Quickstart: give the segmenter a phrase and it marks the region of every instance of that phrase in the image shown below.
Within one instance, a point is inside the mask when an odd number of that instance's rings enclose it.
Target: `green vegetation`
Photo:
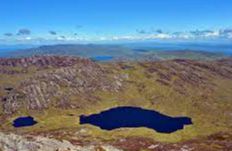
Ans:
[[[118,92],[96,91],[92,95],[98,98],[98,101],[90,102],[76,96],[72,96],[71,100],[81,105],[81,108],[71,109],[61,109],[53,107],[49,107],[49,109],[41,110],[37,111],[33,110],[22,109],[15,114],[11,115],[7,119],[2,121],[3,123],[1,126],[2,131],[8,131],[24,133],[43,133],[61,130],[74,133],[85,129],[88,131],[85,137],[88,140],[92,140],[93,138],[108,141],[115,139],[135,136],[140,137],[146,136],[147,138],[151,138],[157,141],[170,142],[177,142],[203,136],[207,136],[219,132],[231,131],[232,123],[231,117],[232,105],[231,101],[232,89],[232,81],[229,79],[219,77],[211,79],[210,82],[218,85],[211,90],[210,86],[209,88],[196,87],[185,83],[185,94],[182,94],[176,91],[174,83],[177,78],[178,80],[178,75],[172,76],[170,86],[163,85],[156,80],[160,78],[157,74],[148,75],[147,70],[149,62],[146,67],[136,63],[123,63],[123,65],[132,66],[133,68],[126,70],[121,70],[117,64],[101,64],[106,69],[110,69],[113,65],[115,68],[112,72],[112,74],[120,74],[127,75],[129,78],[125,81],[122,89]],[[171,134],[161,134],[149,129],[144,128],[128,129],[124,128],[112,131],[105,131],[93,126],[87,125],[79,125],[79,115],[97,113],[101,111],[116,106],[139,106],[150,109],[153,109],[167,115],[176,116],[187,116],[192,118],[194,124],[190,126],[186,126],[184,130],[181,130]],[[32,115],[39,123],[32,127],[16,129],[12,127],[11,123],[17,116]],[[2,76],[1,81],[2,86],[8,85],[17,86],[19,81],[33,75],[34,68],[31,68],[27,74],[22,74],[19,76]],[[164,72],[168,72],[161,66],[159,67]],[[64,135],[63,137],[69,137]]]

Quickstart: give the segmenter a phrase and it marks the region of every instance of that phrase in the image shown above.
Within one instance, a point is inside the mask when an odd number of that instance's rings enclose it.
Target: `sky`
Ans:
[[[0,44],[10,44],[27,43],[31,44],[40,43],[90,42],[134,41],[147,41],[151,40],[164,41],[197,41],[195,42],[204,41],[232,42],[232,0],[0,0]]]

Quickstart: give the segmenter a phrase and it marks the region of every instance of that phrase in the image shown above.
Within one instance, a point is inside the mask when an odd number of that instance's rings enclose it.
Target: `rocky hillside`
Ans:
[[[138,151],[167,151],[171,150],[176,151],[199,151],[203,150],[208,151],[231,151],[232,125],[232,59],[225,59],[205,61],[181,59],[152,61],[145,61],[135,62],[131,61],[99,63],[86,59],[76,57],[56,56],[33,56],[35,57],[11,59],[0,59],[0,131],[0,149],[8,151],[17,150],[63,150],[72,150],[109,151],[113,150]],[[192,118],[193,124],[186,127],[182,130],[169,134],[161,134],[152,130],[144,128],[126,128],[110,131],[104,131],[96,127],[88,125],[80,125],[78,122],[80,115],[87,115],[96,113],[117,106],[136,106],[157,111],[166,115],[175,117],[186,116]],[[38,123],[32,127],[22,128],[13,128],[12,121],[17,117],[26,115],[33,117]]]
[[[6,151],[11,151],[15,150],[20,151],[144,151],[142,150],[151,151],[209,151],[230,151],[232,147],[232,134],[219,133],[198,139],[188,140],[190,141],[185,141],[181,143],[161,143],[145,137],[135,137],[121,138],[116,140],[112,142],[104,143],[105,142],[97,143],[85,143],[83,144],[78,142],[77,140],[74,142],[66,140],[58,140],[54,138],[41,136],[28,135],[24,136],[12,134],[5,134],[0,132],[0,148]],[[78,136],[73,136],[74,138]]]
[[[0,132],[0,149],[2,149],[5,151],[96,151],[100,150],[105,151],[123,151],[108,144],[91,145],[91,144],[85,145],[87,146],[74,145],[68,141],[64,140],[62,141],[50,138],[39,136],[33,136],[27,135],[29,136],[23,136],[12,134],[5,134]]]
[[[61,56],[31,56],[33,57],[23,58],[15,58],[3,59],[5,58],[0,59],[0,66],[17,67],[22,67],[26,68],[30,66],[34,66],[42,68],[49,67],[49,66],[54,67],[65,67],[72,66],[79,63],[90,63],[90,61],[86,59],[76,58],[77,57]]]
[[[81,104],[76,101],[71,101],[73,96],[80,100],[94,101],[99,100],[99,98],[91,94],[98,91],[119,92],[125,84],[128,85],[128,73],[124,72],[136,70],[135,66],[143,69],[141,75],[144,75],[147,80],[155,81],[156,83],[166,87],[172,87],[174,90],[182,95],[187,95],[189,88],[193,89],[198,88],[212,92],[217,85],[212,81],[218,78],[225,79],[232,79],[232,59],[225,59],[213,61],[197,61],[180,59],[165,61],[143,62],[135,63],[131,66],[126,65],[126,63],[115,63],[107,65],[104,67],[87,59],[83,59],[74,57],[48,56],[35,56],[35,57],[12,59],[0,59],[0,73],[3,75],[20,76],[25,77],[18,81],[17,80],[17,85],[12,84],[2,86],[2,108],[4,113],[15,113],[18,109],[39,110],[49,108],[50,105],[63,108],[76,108],[81,107]],[[131,83],[138,82],[137,79]],[[137,89],[141,89],[141,84]],[[144,89],[146,86],[144,83]]]
[[[204,88],[213,89],[215,84],[211,81],[216,78],[227,79],[231,79],[232,81],[232,59],[226,59],[211,61],[197,61],[180,59],[177,59],[173,60],[165,61],[147,62],[145,63],[143,62],[139,64],[145,68],[145,72],[147,77],[154,77],[155,74],[159,77],[155,80],[163,85],[170,87],[174,87],[175,90],[183,94],[185,93],[187,88],[191,86],[192,87],[201,88],[206,89]]]
[[[122,86],[123,77],[120,75],[113,75],[107,71],[106,71],[97,64],[87,59],[74,58],[70,57],[60,57],[47,56],[43,57],[36,57],[16,59],[4,59],[0,60],[0,66],[5,67],[17,67],[28,72],[28,68],[33,66],[37,69],[35,73],[20,82],[18,86],[14,87],[6,88],[8,87],[3,88],[6,93],[2,98],[3,113],[13,113],[18,110],[23,108],[28,109],[41,110],[49,107],[53,102],[53,105],[58,106],[62,108],[76,108],[81,106],[77,102],[71,103],[70,97],[75,96],[79,96],[80,99],[89,98],[86,100],[95,100],[98,98],[91,98],[91,93],[95,91],[114,91],[116,92],[120,90]]]

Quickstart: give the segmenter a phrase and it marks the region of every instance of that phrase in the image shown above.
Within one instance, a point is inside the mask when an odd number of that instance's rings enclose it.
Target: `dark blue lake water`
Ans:
[[[117,107],[102,112],[98,114],[93,114],[88,116],[82,115],[80,117],[80,124],[89,124],[100,127],[101,129],[106,130],[111,130],[121,128],[131,128],[144,127],[149,128],[161,133],[171,133],[184,128],[184,125],[188,125],[193,124],[190,117],[171,117],[152,110],[148,110],[136,107]]]
[[[94,61],[110,61],[114,58],[111,56],[98,56],[90,58]]]
[[[13,126],[17,128],[22,127],[32,126],[36,124],[37,124],[37,120],[36,122],[33,117],[27,116],[29,117],[20,117],[14,120],[13,122]]]

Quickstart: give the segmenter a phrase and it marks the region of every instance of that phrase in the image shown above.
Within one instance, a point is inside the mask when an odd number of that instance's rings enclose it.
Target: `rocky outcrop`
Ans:
[[[124,138],[116,141],[112,143],[112,145],[118,148],[129,151],[139,151],[143,150],[152,151],[231,151],[232,147],[232,137],[231,133],[217,133],[211,135],[207,137],[197,138],[187,141],[183,141],[178,143],[167,143],[157,142],[151,139],[143,137],[134,137]]]
[[[76,58],[70,60],[77,60],[74,65],[66,67],[62,67],[70,63],[57,64],[51,63],[47,63],[50,65],[63,66],[56,68],[50,70],[37,73],[32,77],[26,80],[21,81],[20,85],[12,91],[11,91],[6,95],[2,98],[3,104],[3,109],[5,113],[14,113],[21,107],[28,109],[38,110],[48,108],[51,103],[56,106],[67,108],[73,107],[74,109],[78,105],[70,102],[70,97],[74,96],[78,98],[88,95],[90,97],[92,92],[99,91],[105,91],[118,92],[122,87],[122,82],[124,77],[120,75],[111,75],[111,73],[107,72],[97,64],[88,60],[84,60]],[[45,60],[52,60],[55,58],[47,59],[50,57],[45,57]],[[29,59],[29,63],[25,63],[30,65],[30,62],[34,62]],[[39,61],[39,66],[44,64]],[[63,58],[69,60],[70,58]],[[39,58],[35,60],[40,60]],[[59,62],[58,60],[54,62]]]
[[[55,139],[39,136],[23,136],[12,134],[5,134],[0,132],[0,150],[5,151],[95,151],[99,150],[100,147],[101,149],[101,151],[122,151],[112,146],[105,144],[107,145],[95,146],[93,145],[79,146],[71,144],[70,142],[65,140],[61,141]]]
[[[31,56],[33,57],[23,58],[16,58],[0,59],[0,66],[17,67],[28,67],[34,65],[32,66],[41,67],[49,67],[47,66],[56,67],[63,67],[72,66],[81,62],[90,63],[91,61],[87,59],[82,59],[77,57],[63,56]]]
[[[210,61],[198,61],[181,59],[178,59],[174,60],[164,61],[150,62],[140,63],[140,65],[144,67],[146,69],[146,73],[148,77],[154,77],[154,73],[158,78],[155,80],[159,83],[166,86],[170,86],[174,87],[175,90],[183,94],[187,86],[191,86],[201,88],[206,88],[204,87],[210,88],[210,89],[214,87],[214,82],[213,84],[211,80],[216,78],[231,79],[232,79],[232,59],[226,59]]]
[[[67,140],[58,140],[54,138],[37,135],[18,135],[11,133],[12,134],[7,134],[0,132],[0,150],[5,151],[124,151],[122,150],[131,151],[139,151],[143,150],[152,151],[201,151],[219,151],[217,150],[226,151],[230,151],[232,147],[232,135],[229,133],[219,133],[213,134],[207,137],[203,137],[197,138],[190,140],[177,143],[164,143],[155,141],[149,138],[141,137],[131,137],[123,138],[111,141],[106,143],[107,142],[86,142],[80,145],[73,143]]]

